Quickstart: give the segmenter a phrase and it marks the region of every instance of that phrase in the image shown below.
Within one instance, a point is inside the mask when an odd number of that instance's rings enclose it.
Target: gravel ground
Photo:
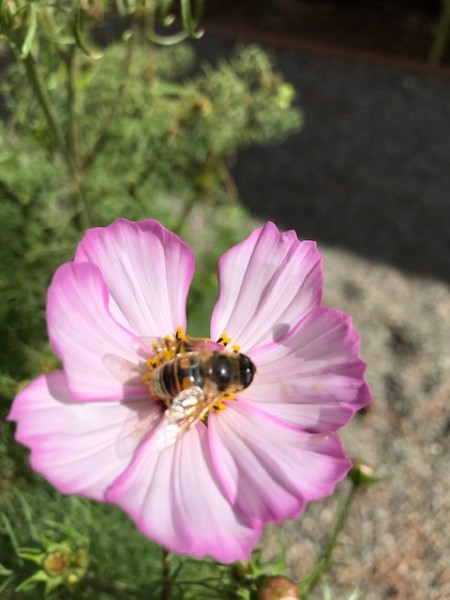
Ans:
[[[450,468],[449,464],[450,412],[449,408],[450,270],[450,81],[344,59],[282,50],[273,52],[278,67],[295,87],[306,118],[304,131],[277,148],[249,150],[239,156],[234,175],[244,203],[257,218],[272,218],[283,228],[295,227],[300,237],[318,240],[325,259],[325,302],[351,313],[362,338],[362,355],[369,365],[367,375],[375,400],[343,433],[349,455],[362,457],[384,473],[385,479],[356,498],[329,580],[333,584],[334,598],[347,598],[357,584],[364,599],[439,600],[450,598]],[[302,577],[307,571],[335,516],[336,498],[311,505],[301,521],[287,525],[292,575]],[[208,59],[229,53],[231,42],[206,37],[199,48]],[[337,493],[343,495],[347,484],[343,482]],[[269,530],[267,534],[270,541],[275,535]]]

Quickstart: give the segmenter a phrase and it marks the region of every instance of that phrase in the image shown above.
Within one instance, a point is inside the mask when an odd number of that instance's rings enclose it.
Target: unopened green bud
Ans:
[[[253,569],[250,563],[240,561],[237,562],[232,565],[232,573],[235,580],[241,583],[244,583],[253,578]]]
[[[374,468],[366,462],[362,460],[358,459],[354,459],[352,467],[348,474],[349,479],[350,478],[354,485],[359,486],[363,485],[367,486],[372,484],[377,481],[377,477]]]
[[[66,583],[69,585],[75,585],[80,581],[80,577],[75,573],[69,573],[66,579]]]
[[[266,578],[259,590],[258,595],[258,600],[300,600],[297,589],[296,584],[285,576],[271,576]]]

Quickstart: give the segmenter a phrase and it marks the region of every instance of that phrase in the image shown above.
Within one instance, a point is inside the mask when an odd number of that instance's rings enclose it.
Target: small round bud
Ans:
[[[80,580],[79,576],[77,574],[73,573],[69,573],[69,574],[66,579],[66,583],[69,585],[76,585]]]
[[[268,576],[258,591],[258,600],[299,600],[296,584],[286,577],[282,576]]]
[[[348,474],[348,476],[351,480],[355,486],[359,486],[363,485],[367,486],[372,484],[377,481],[377,477],[374,468],[364,461],[359,459],[354,459],[352,467]]]

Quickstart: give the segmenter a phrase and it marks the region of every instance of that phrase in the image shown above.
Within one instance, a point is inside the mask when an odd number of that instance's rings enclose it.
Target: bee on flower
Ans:
[[[358,357],[359,337],[347,315],[322,305],[322,262],[314,242],[298,240],[294,231],[282,233],[269,222],[221,257],[218,266],[219,296],[211,317],[210,338],[192,338],[186,326],[186,299],[194,271],[194,257],[189,247],[155,220],[135,222],[119,219],[107,227],[89,230],[79,244],[74,260],[61,266],[54,275],[47,297],[47,319],[50,342],[64,369],[39,377],[17,395],[8,419],[17,422],[16,439],[31,449],[31,465],[61,492],[118,504],[136,523],[140,531],[169,550],[199,557],[209,555],[224,563],[248,559],[266,523],[295,518],[302,513],[308,501],[328,496],[352,466],[335,432],[371,399],[364,377],[365,365]]]

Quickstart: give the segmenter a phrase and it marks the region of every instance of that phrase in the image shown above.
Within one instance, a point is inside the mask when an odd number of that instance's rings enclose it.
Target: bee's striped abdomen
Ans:
[[[167,401],[175,397],[182,391],[191,387],[195,386],[203,388],[204,382],[204,376],[199,358],[194,354],[188,354],[188,355],[176,358],[166,363],[160,367],[155,375],[153,386],[154,393],[159,397]]]

